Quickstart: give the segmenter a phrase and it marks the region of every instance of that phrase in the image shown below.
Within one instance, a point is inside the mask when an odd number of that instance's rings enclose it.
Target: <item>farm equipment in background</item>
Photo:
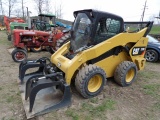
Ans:
[[[50,59],[46,58],[42,58],[35,60],[29,60],[21,62],[19,66],[19,74],[20,84],[19,86],[21,93],[23,103],[27,117],[28,118],[44,114],[57,109],[67,106],[71,104],[71,91],[70,87],[71,83],[75,83],[75,86],[78,92],[85,98],[91,98],[100,94],[109,77],[114,77],[115,81],[121,86],[125,87],[131,85],[135,81],[138,70],[143,70],[145,65],[146,60],[144,57],[148,40],[146,36],[152,28],[153,22],[124,22],[122,17],[105,12],[88,9],[86,10],[74,11],[75,20],[72,27],[71,32],[71,40],[58,49],[51,57]],[[137,31],[124,31],[124,24],[139,24],[143,27]],[[25,73],[31,68],[38,68],[38,70],[30,73]]]
[[[71,29],[71,25],[68,25],[63,23],[59,21],[56,21],[56,16],[52,14],[40,14],[38,15],[40,19],[40,20],[48,22],[51,26],[52,27],[61,27],[62,29],[60,30],[69,29],[70,30]]]
[[[0,31],[6,30],[6,27],[0,23]]]
[[[28,29],[28,26],[26,22],[25,24],[25,21],[23,19],[15,17],[11,18],[10,18],[6,16],[4,16],[4,23],[6,27],[6,32],[8,36],[8,40],[11,41],[12,30],[15,29]]]
[[[70,25],[65,24],[59,21],[56,21],[56,25],[63,28],[63,29],[66,28],[64,29],[69,29],[70,30],[72,26]]]
[[[15,48],[12,52],[12,59],[16,62],[21,62],[27,59],[27,48],[33,49],[37,48],[38,49],[44,47],[44,46],[47,47],[48,51],[52,53],[53,53],[62,46],[65,42],[69,40],[70,36],[69,31],[67,31],[61,32],[55,29],[52,31],[49,30],[51,29],[48,29],[48,25],[45,25],[48,23],[44,23],[42,27],[47,26],[46,29],[47,27],[48,31],[29,30],[25,30],[15,29],[13,31],[13,43]],[[42,21],[41,24],[42,26]]]
[[[31,20],[31,23],[28,23],[28,20],[26,20],[26,21],[20,18],[15,18],[17,17],[10,18],[6,16],[4,16],[4,21],[6,28],[6,32],[8,36],[8,40],[11,41],[12,37],[11,38],[13,29],[19,29],[28,30],[28,24],[33,24],[32,25],[34,24],[34,29],[42,31],[46,31],[46,28],[44,28],[41,26],[45,23],[43,22],[49,23],[47,27],[52,28],[52,30],[56,27],[58,27],[55,24],[55,17],[57,16],[50,14],[39,14],[37,18],[35,19],[30,18],[29,13],[27,8],[27,19],[32,19]]]
[[[25,23],[16,23],[19,25],[18,27],[14,25],[14,29],[12,29],[12,39],[14,47],[14,50],[11,52],[12,58],[15,62],[22,62],[22,61],[27,59],[27,53],[28,49],[30,49],[34,52],[42,51],[41,50],[44,46],[51,54],[53,53],[67,41],[68,41],[69,37],[70,37],[69,30],[60,31],[55,27],[51,29],[51,25],[48,22],[36,19],[32,19],[32,21],[28,12],[27,18],[27,22]],[[24,27],[28,30],[21,29],[19,28],[21,24],[24,24],[28,26],[26,27],[27,26]],[[6,24],[7,22],[7,17],[4,17],[4,20]],[[15,24],[14,22],[11,24]],[[23,20],[22,22],[24,22]],[[11,30],[10,28],[9,30]]]
[[[44,21],[50,24],[51,28],[53,28],[57,27],[55,23],[55,20],[56,16],[52,14],[39,14],[38,16],[40,20],[40,21]]]

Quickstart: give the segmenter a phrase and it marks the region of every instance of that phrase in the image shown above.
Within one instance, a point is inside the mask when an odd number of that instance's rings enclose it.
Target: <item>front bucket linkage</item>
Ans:
[[[63,76],[61,72],[59,72],[50,74],[40,77],[33,77],[33,76],[28,79],[24,88],[24,84],[19,86],[21,86],[22,88],[22,85],[25,92],[21,93],[22,95],[22,99],[24,106],[27,118],[27,119],[30,118],[41,115],[45,114],[54,110],[56,110],[63,107],[68,106],[71,104],[71,97],[70,86],[64,82]],[[56,99],[55,101],[53,100]],[[58,91],[59,90],[61,91]]]

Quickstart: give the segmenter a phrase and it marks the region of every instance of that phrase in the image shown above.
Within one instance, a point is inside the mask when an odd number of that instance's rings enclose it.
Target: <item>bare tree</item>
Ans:
[[[58,19],[63,17],[63,12],[62,14],[63,6],[61,1],[58,6],[55,2],[54,11],[54,13]]]
[[[21,9],[19,8],[18,8],[13,11],[13,12],[16,17],[23,17],[23,14]]]
[[[18,16],[23,18],[24,20],[25,18],[26,13],[25,15],[25,9],[24,5],[26,2],[26,0],[17,0],[17,5],[21,6],[21,10],[19,7],[14,10],[15,14],[18,14]]]
[[[10,18],[11,14],[11,13],[15,4],[17,3],[17,0],[8,0],[8,15]]]
[[[4,11],[3,7],[2,0],[0,0],[0,6],[2,14],[3,15],[4,15]]]
[[[46,0],[45,5],[44,12],[47,13],[51,13],[51,9],[50,2],[51,4],[50,0]]]
[[[44,7],[46,3],[46,0],[34,0],[36,4],[36,7],[38,11],[38,14],[40,14],[44,11]]]

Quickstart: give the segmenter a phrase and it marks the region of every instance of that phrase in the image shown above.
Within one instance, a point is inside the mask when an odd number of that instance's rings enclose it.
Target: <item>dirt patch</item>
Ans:
[[[112,120],[151,120],[151,119],[155,120],[159,120],[160,116],[160,102],[159,104],[160,99],[159,95],[160,91],[160,80],[159,82],[160,75],[157,73],[160,73],[160,63],[147,63],[144,71],[139,71],[136,81],[129,87],[121,87],[116,84],[112,78],[107,80],[107,84],[102,92],[97,96],[91,99],[86,99],[82,98],[80,94],[73,87],[72,92],[72,105],[68,107],[61,109],[39,117],[33,119],[46,120],[63,120],[61,119],[69,120],[73,119],[74,120],[107,120],[105,119]],[[17,81],[18,79],[18,69],[19,63],[15,63],[12,58],[7,49],[12,46],[12,42],[8,41],[5,32],[0,32],[0,52],[1,50],[0,57],[1,62],[0,67],[0,83],[1,81],[0,88],[0,119],[5,120],[26,120],[26,118],[22,103]],[[36,59],[42,57],[50,57],[50,53],[44,51],[39,53],[28,53],[29,59]],[[154,89],[156,86],[156,90]]]

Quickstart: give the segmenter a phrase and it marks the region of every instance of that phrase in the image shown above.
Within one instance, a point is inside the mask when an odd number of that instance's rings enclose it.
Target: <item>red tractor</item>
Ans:
[[[47,50],[52,53],[53,53],[66,42],[67,42],[70,37],[69,30],[63,31],[61,31],[55,28],[55,29],[51,31],[50,27],[49,27],[48,23],[47,23],[40,21],[39,26],[40,27],[44,27],[42,28],[47,30],[46,31],[42,31],[31,29],[27,30],[15,29],[13,31],[13,43],[15,48],[12,52],[12,57],[15,62],[21,62],[27,59],[27,48],[41,48],[43,46],[47,47]],[[38,25],[37,23],[36,25]]]

